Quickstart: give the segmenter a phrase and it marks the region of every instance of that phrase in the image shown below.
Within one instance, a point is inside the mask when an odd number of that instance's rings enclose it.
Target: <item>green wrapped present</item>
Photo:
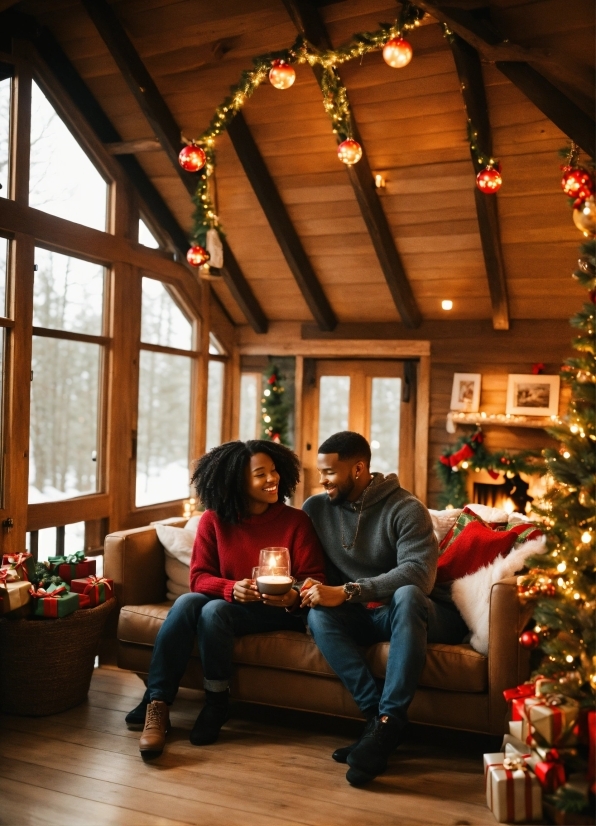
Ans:
[[[36,588],[32,587],[30,593],[32,604],[32,616],[57,618],[67,616],[75,611],[79,608],[79,595],[68,591],[66,586],[64,585],[51,585],[47,590],[41,587]]]

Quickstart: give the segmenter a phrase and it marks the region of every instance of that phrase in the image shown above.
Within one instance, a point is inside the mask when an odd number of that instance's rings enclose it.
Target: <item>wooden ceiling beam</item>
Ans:
[[[352,114],[352,119],[354,138],[361,144],[363,151],[362,159],[356,164],[347,168],[349,178],[370,237],[395,305],[404,324],[411,328],[419,326],[422,320],[421,314],[415,300],[411,286],[375,186],[373,175],[355,119]],[[332,48],[331,42],[323,21],[316,6],[309,0],[282,0],[296,28],[310,43],[321,49]],[[321,69],[316,64],[313,69],[319,85],[321,80]]]
[[[497,199],[496,193],[487,195],[481,192],[474,185],[475,203],[492,307],[494,329],[505,330],[509,328],[509,312],[506,279],[499,226]],[[459,78],[466,114],[478,134],[478,143],[484,153],[492,155],[492,138],[487,101],[480,60],[477,50],[454,33],[449,40]],[[475,173],[479,172],[483,166],[477,162],[475,154],[471,152]]]
[[[198,175],[184,171],[177,160],[181,145],[181,132],[166,103],[112,8],[105,0],[82,0],[83,4],[117,65],[123,77],[176,172],[191,196],[195,194]],[[265,333],[268,327],[267,318],[226,241],[224,252],[224,265],[221,269],[222,276],[246,318],[256,332]],[[187,241],[184,250],[188,247]]]
[[[302,294],[313,316],[321,330],[332,331],[337,323],[337,318],[322,288],[275,184],[242,113],[238,112],[228,127],[228,133],[242,166]]]
[[[595,153],[594,140],[596,126],[591,105],[582,108],[573,100],[545,77],[538,69],[543,70],[557,78],[575,92],[580,99],[588,101],[593,97],[593,80],[585,77],[554,59],[548,50],[528,49],[504,40],[501,35],[488,20],[475,17],[473,13],[464,9],[454,8],[450,4],[425,0],[415,0],[417,4],[440,22],[445,24],[471,46],[475,48],[483,59],[494,64],[535,106],[565,134],[593,158]]]

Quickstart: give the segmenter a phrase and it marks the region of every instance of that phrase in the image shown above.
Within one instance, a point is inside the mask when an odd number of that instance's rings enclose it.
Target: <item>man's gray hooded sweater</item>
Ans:
[[[372,481],[357,501],[332,505],[327,493],[315,494],[304,503],[303,509],[310,517],[324,549],[328,564],[328,583],[337,586],[351,581],[360,583],[361,597],[353,597],[353,602],[389,602],[397,589],[406,584],[416,584],[425,594],[442,601],[450,601],[449,589],[434,588],[438,556],[438,545],[427,508],[413,495],[401,487],[395,474],[374,473]]]

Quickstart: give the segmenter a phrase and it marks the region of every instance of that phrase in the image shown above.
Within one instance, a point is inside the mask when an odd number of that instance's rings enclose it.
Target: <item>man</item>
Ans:
[[[354,786],[365,784],[387,769],[388,758],[401,741],[409,707],[425,664],[427,642],[460,643],[468,629],[450,599],[449,590],[433,589],[439,550],[427,508],[415,497],[401,487],[395,474],[370,473],[370,446],[359,433],[345,431],[332,435],[319,447],[317,465],[325,492],[311,497],[302,506],[313,522],[328,560],[328,586],[307,579],[302,590],[302,607],[309,607],[308,624],[320,651],[354,698],[367,722],[362,737],[349,747],[337,749],[332,756],[336,761],[350,765],[345,778]],[[390,645],[384,685],[380,688],[365,660],[361,647],[388,640]]]

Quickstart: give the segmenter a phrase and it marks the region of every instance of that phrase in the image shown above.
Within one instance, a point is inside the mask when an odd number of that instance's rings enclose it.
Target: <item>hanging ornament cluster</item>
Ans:
[[[593,174],[587,169],[579,164],[579,148],[573,141],[566,157],[566,164],[561,167],[562,173],[561,186],[565,194],[573,200],[573,222],[577,229],[587,238],[593,238],[596,234],[596,218],[595,185]]]
[[[202,172],[193,201],[195,206],[191,244],[205,248],[207,230],[214,229],[223,236],[208,183],[215,164],[215,141],[262,83],[267,80],[277,89],[288,90],[294,83],[297,75],[294,66],[303,64],[320,67],[320,80],[324,107],[331,119],[333,131],[338,137],[338,158],[349,167],[362,158],[362,148],[353,136],[351,112],[346,90],[339,77],[336,67],[374,51],[383,50],[383,56],[389,67],[402,68],[412,60],[412,45],[402,36],[420,24],[426,12],[406,0],[402,0],[399,18],[393,24],[381,24],[378,30],[357,33],[346,43],[336,49],[319,50],[301,36],[288,49],[253,57],[253,68],[243,71],[239,82],[232,86],[229,94],[217,108],[207,129],[180,153],[180,164],[189,171]]]
[[[265,373],[263,377],[265,385],[261,400],[261,437],[265,439],[283,444],[287,444],[289,425],[290,406],[286,398],[286,389],[284,383],[284,379],[276,365],[272,365]]]

